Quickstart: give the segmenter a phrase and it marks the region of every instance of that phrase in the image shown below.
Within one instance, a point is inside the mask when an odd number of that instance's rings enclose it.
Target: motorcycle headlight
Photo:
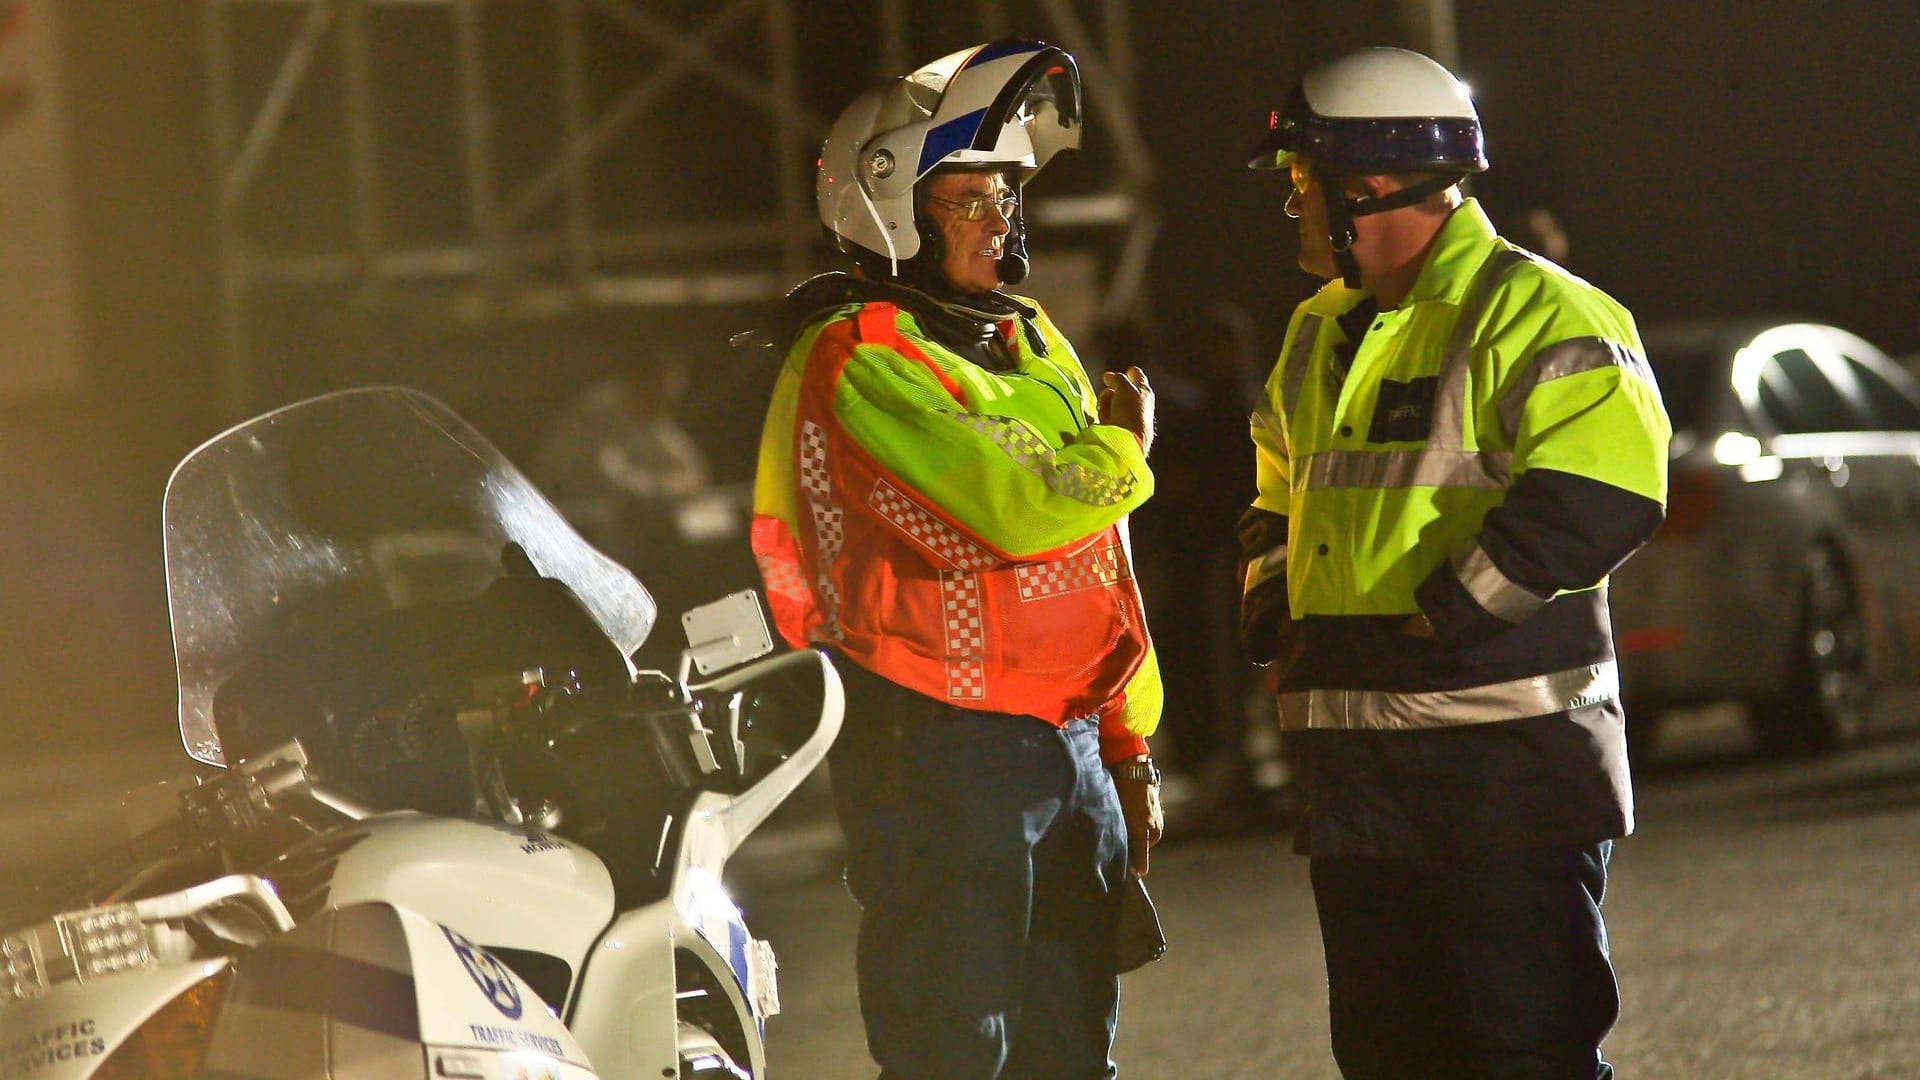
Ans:
[[[172,1080],[201,1076],[214,1025],[234,975],[231,964],[176,996],[132,1033],[92,1075],[95,1080]]]

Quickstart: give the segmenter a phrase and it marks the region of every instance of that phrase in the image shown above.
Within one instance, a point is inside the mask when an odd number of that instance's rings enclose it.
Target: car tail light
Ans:
[[[1666,518],[1660,534],[1667,536],[1685,536],[1703,532],[1716,515],[1721,495],[1720,490],[1729,470],[1717,464],[1676,466],[1670,478]]]
[[[93,1080],[167,1080],[201,1076],[216,1019],[232,979],[233,969],[230,965],[179,994],[138,1028],[92,1075]]]

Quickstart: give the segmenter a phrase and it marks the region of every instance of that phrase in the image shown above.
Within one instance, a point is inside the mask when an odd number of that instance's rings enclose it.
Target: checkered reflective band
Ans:
[[[986,693],[985,664],[985,634],[982,611],[980,582],[976,575],[962,571],[941,571],[940,578],[946,634],[948,687],[948,698],[964,700],[985,698]]]
[[[979,570],[991,566],[995,560],[986,550],[973,543],[955,529],[926,510],[886,480],[877,480],[868,498],[869,505],[880,517],[899,528],[933,555],[937,563],[954,569]]]
[[[1015,570],[1022,602],[1031,602],[1069,593],[1109,587],[1132,576],[1117,542],[1065,559],[1036,564],[1021,565]]]

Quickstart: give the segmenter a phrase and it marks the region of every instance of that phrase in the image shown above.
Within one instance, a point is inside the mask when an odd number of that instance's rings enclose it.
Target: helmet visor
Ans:
[[[1057,151],[1079,146],[1083,116],[1080,77],[1072,57],[1060,48],[1031,41],[1011,40],[986,44],[967,57],[947,82],[939,107],[928,124],[913,179],[923,176],[940,164],[999,163],[1021,166],[1028,177],[1042,168]]]
[[[1048,46],[1035,55],[1023,69],[1024,85],[1013,95],[1014,99],[1008,110],[1009,118],[1024,118],[1034,153],[1033,169],[1037,171],[1059,150],[1079,147],[1083,120],[1080,78],[1074,60],[1063,50]]]
[[[1287,169],[1294,154],[1303,154],[1332,169],[1353,173],[1384,173],[1422,171],[1480,172],[1487,168],[1482,131],[1476,117],[1326,117],[1314,111],[1297,85],[1282,108],[1269,114],[1269,131],[1250,159],[1247,167],[1258,170]]]

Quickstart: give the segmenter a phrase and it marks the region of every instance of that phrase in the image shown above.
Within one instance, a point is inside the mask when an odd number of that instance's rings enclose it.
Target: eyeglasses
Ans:
[[[925,196],[929,201],[942,203],[956,209],[964,220],[971,222],[983,219],[989,207],[995,208],[1004,219],[1011,221],[1018,206],[1019,199],[1016,193],[1009,191],[985,193],[964,201],[952,200],[929,194]]]

